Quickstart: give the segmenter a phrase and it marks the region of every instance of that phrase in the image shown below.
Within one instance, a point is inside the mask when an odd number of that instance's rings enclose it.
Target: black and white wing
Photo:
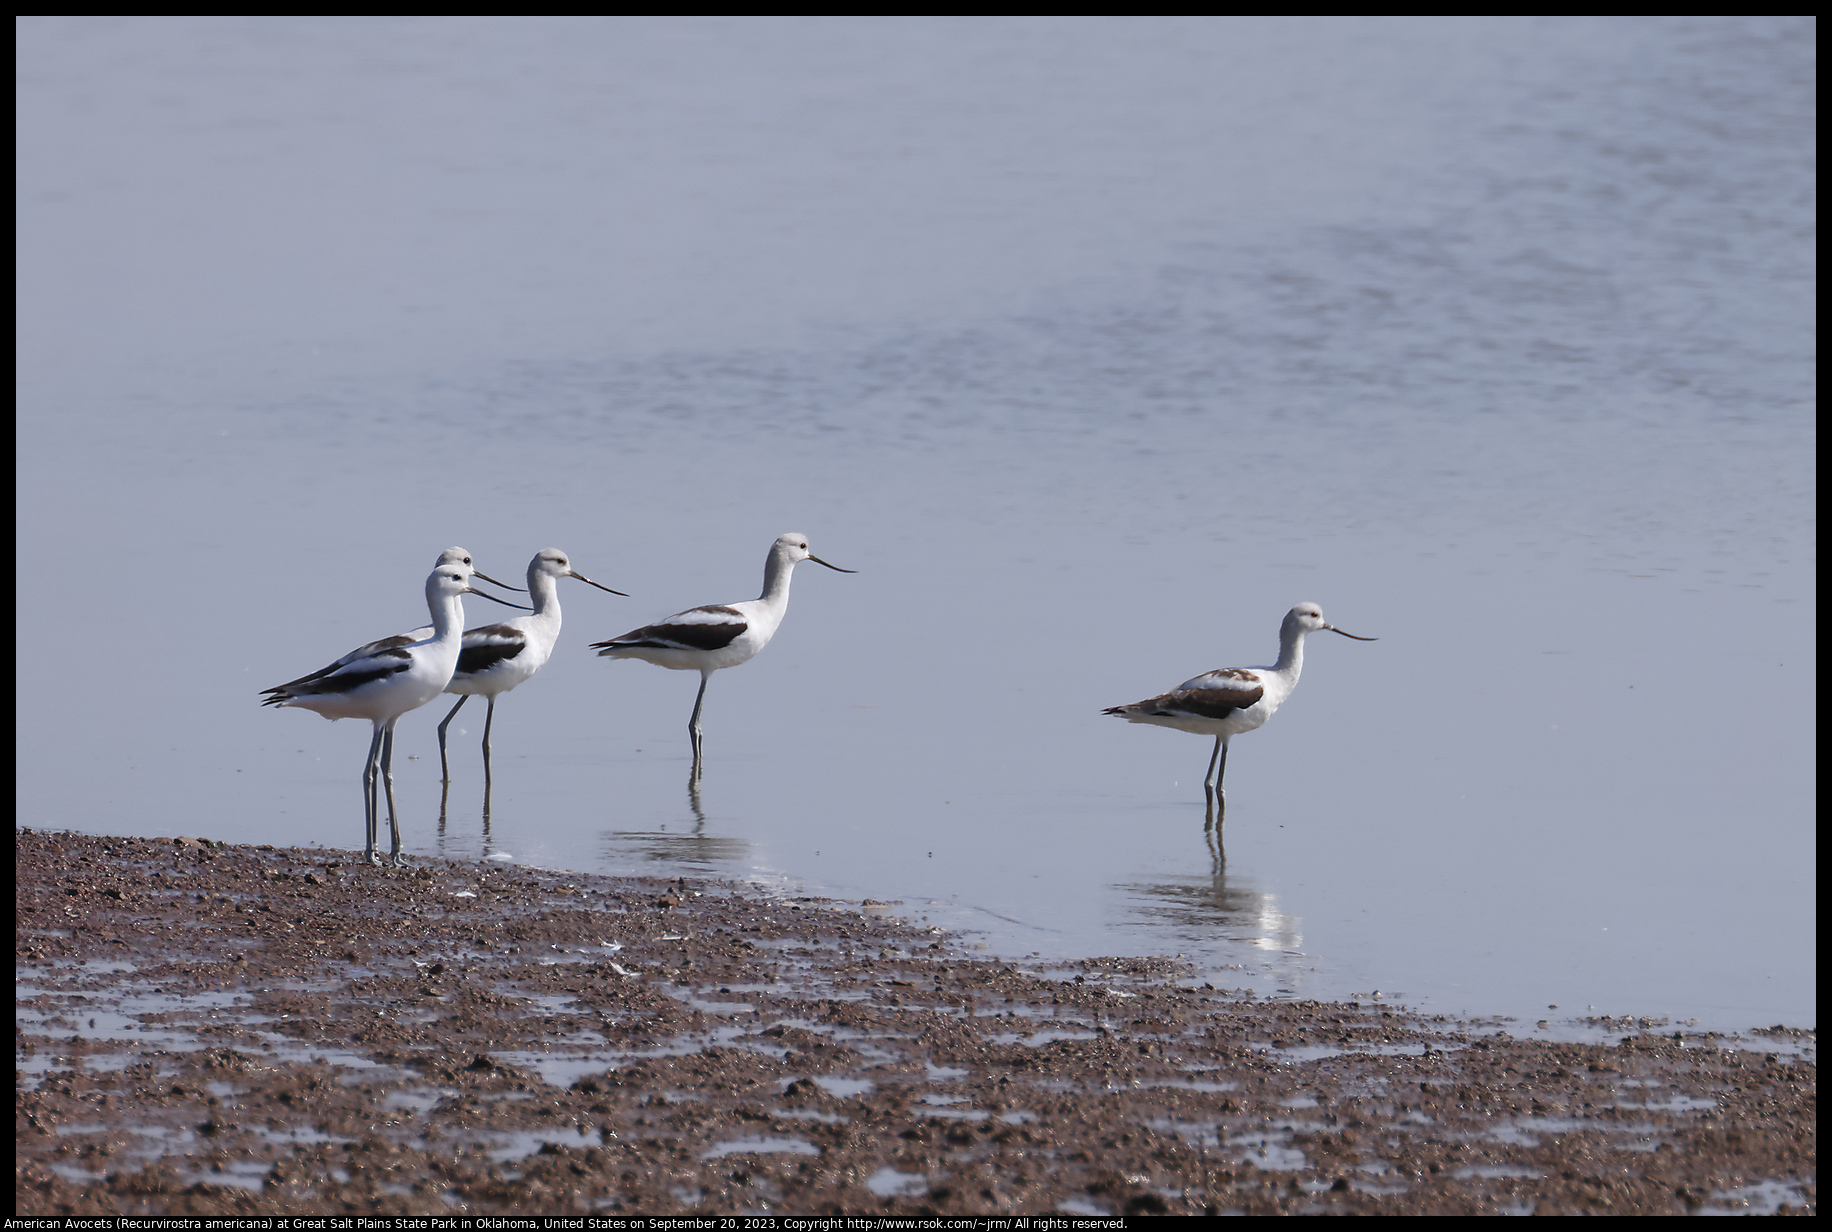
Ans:
[[[264,690],[262,704],[278,706],[298,698],[312,696],[334,696],[351,692],[368,684],[411,669],[413,654],[404,648],[411,640],[407,635],[383,640],[394,644],[373,643],[381,648],[366,656],[339,662],[299,680]]]
[[[434,635],[431,625],[401,635],[396,635],[368,643],[346,654],[325,667],[282,685],[263,690],[263,694],[279,694],[327,677],[341,669],[361,660],[369,658],[383,651],[395,649],[428,639]]]
[[[743,635],[749,626],[745,614],[730,606],[714,605],[690,609],[607,641],[592,644],[602,655],[627,650],[675,650],[705,652],[721,650]]]
[[[516,658],[526,647],[529,641],[525,632],[511,624],[504,623],[466,630],[463,636],[460,653],[454,678],[479,674],[498,664]]]

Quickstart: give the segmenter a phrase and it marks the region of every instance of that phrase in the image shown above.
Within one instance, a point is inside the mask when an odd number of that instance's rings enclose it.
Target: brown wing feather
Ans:
[[[1194,679],[1204,683],[1198,687],[1185,687],[1127,706],[1110,708],[1102,713],[1124,716],[1136,714],[1175,718],[1183,716],[1214,720],[1226,719],[1237,711],[1255,705],[1265,693],[1258,675],[1244,670],[1228,670],[1208,673]]]
[[[1263,695],[1263,688],[1256,685],[1246,688],[1214,688],[1180,689],[1154,699],[1153,713],[1185,714],[1208,719],[1225,719],[1235,712],[1253,706]]]

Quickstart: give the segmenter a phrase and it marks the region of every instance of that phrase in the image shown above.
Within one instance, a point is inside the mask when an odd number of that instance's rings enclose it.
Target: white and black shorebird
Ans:
[[[393,729],[400,716],[438,697],[450,681],[459,656],[463,624],[462,595],[471,594],[505,603],[468,585],[475,571],[469,564],[455,561],[438,565],[427,579],[425,594],[433,620],[428,638],[406,634],[372,643],[314,673],[263,691],[263,705],[311,709],[328,719],[367,718],[375,725],[363,778],[366,816],[365,860],[381,863],[376,847],[379,813],[377,770],[386,789],[392,842],[390,862],[400,865],[401,842],[392,783]]]
[[[533,603],[532,614],[464,631],[456,670],[444,691],[460,697],[438,728],[443,779],[449,781],[446,732],[449,724],[472,694],[488,698],[488,709],[482,743],[486,788],[491,776],[491,730],[496,699],[532,677],[550,658],[561,628],[562,615],[557,590],[557,579],[571,577],[609,593],[628,596],[597,583],[572,569],[566,553],[554,547],[536,553],[527,570],[528,591]]]
[[[1300,603],[1289,611],[1281,624],[1278,662],[1269,667],[1218,669],[1189,679],[1171,691],[1133,704],[1108,708],[1101,712],[1135,722],[1167,727],[1216,738],[1204,789],[1212,798],[1220,792],[1230,738],[1262,726],[1295,689],[1302,668],[1304,643],[1309,633],[1328,630],[1356,640],[1379,640],[1350,634],[1325,623],[1320,607],[1314,603]]]
[[[701,715],[707,682],[714,671],[746,663],[767,645],[781,624],[788,602],[792,569],[804,559],[840,572],[857,572],[834,566],[810,553],[806,535],[788,532],[775,540],[766,562],[763,593],[755,600],[689,609],[607,641],[592,644],[603,657],[640,659],[670,669],[700,671],[702,680],[689,725],[695,775],[700,770],[702,749]]]

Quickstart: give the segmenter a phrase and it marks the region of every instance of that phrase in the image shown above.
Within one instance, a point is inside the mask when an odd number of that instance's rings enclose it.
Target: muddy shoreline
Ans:
[[[1483,1027],[1371,1005],[1266,1000],[1201,983],[1172,961],[1097,958],[1045,971],[999,961],[861,903],[761,897],[756,886],[608,877],[431,860],[385,872],[328,851],[20,831],[17,836],[16,1211],[21,1214],[728,1214],[1681,1213],[1721,1210],[1816,1214],[1816,1043],[1811,1031],[1779,1028],[1746,1041],[1652,1026],[1609,1045],[1517,1040]]]

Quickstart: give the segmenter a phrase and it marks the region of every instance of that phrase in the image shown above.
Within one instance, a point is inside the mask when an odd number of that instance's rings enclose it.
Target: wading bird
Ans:
[[[1328,630],[1356,640],[1379,640],[1351,635],[1326,623],[1316,603],[1300,603],[1289,611],[1281,624],[1279,657],[1272,667],[1218,669],[1192,678],[1171,691],[1133,704],[1108,708],[1101,712],[1135,722],[1167,727],[1216,738],[1204,790],[1211,799],[1222,795],[1221,788],[1230,738],[1262,726],[1295,689],[1301,671],[1305,638],[1312,632]]]
[[[603,657],[640,659],[669,669],[698,671],[703,676],[689,724],[693,755],[693,776],[700,773],[702,750],[701,714],[707,682],[713,672],[745,663],[768,645],[785,615],[793,567],[804,559],[840,572],[851,573],[810,554],[806,535],[787,532],[774,541],[766,562],[763,594],[757,599],[730,604],[696,607],[606,641],[592,644]]]
[[[399,717],[439,696],[450,681],[459,656],[463,622],[462,596],[470,594],[505,603],[468,585],[474,571],[468,564],[453,562],[439,565],[427,578],[425,594],[432,617],[431,636],[423,639],[405,635],[376,642],[312,674],[263,691],[263,705],[310,709],[329,719],[366,718],[375,726],[363,777],[366,818],[365,860],[381,864],[376,848],[378,824],[377,771],[386,790],[392,842],[390,863],[401,865],[401,844],[392,783],[393,730]]]
[[[443,780],[449,781],[446,731],[449,724],[472,694],[489,699],[482,744],[487,794],[491,773],[491,730],[496,699],[532,677],[549,660],[560,632],[562,616],[557,591],[557,579],[570,577],[613,594],[628,596],[597,583],[572,569],[566,553],[553,547],[536,554],[527,570],[527,584],[533,603],[532,614],[464,631],[457,667],[444,691],[460,697],[438,728]]]

